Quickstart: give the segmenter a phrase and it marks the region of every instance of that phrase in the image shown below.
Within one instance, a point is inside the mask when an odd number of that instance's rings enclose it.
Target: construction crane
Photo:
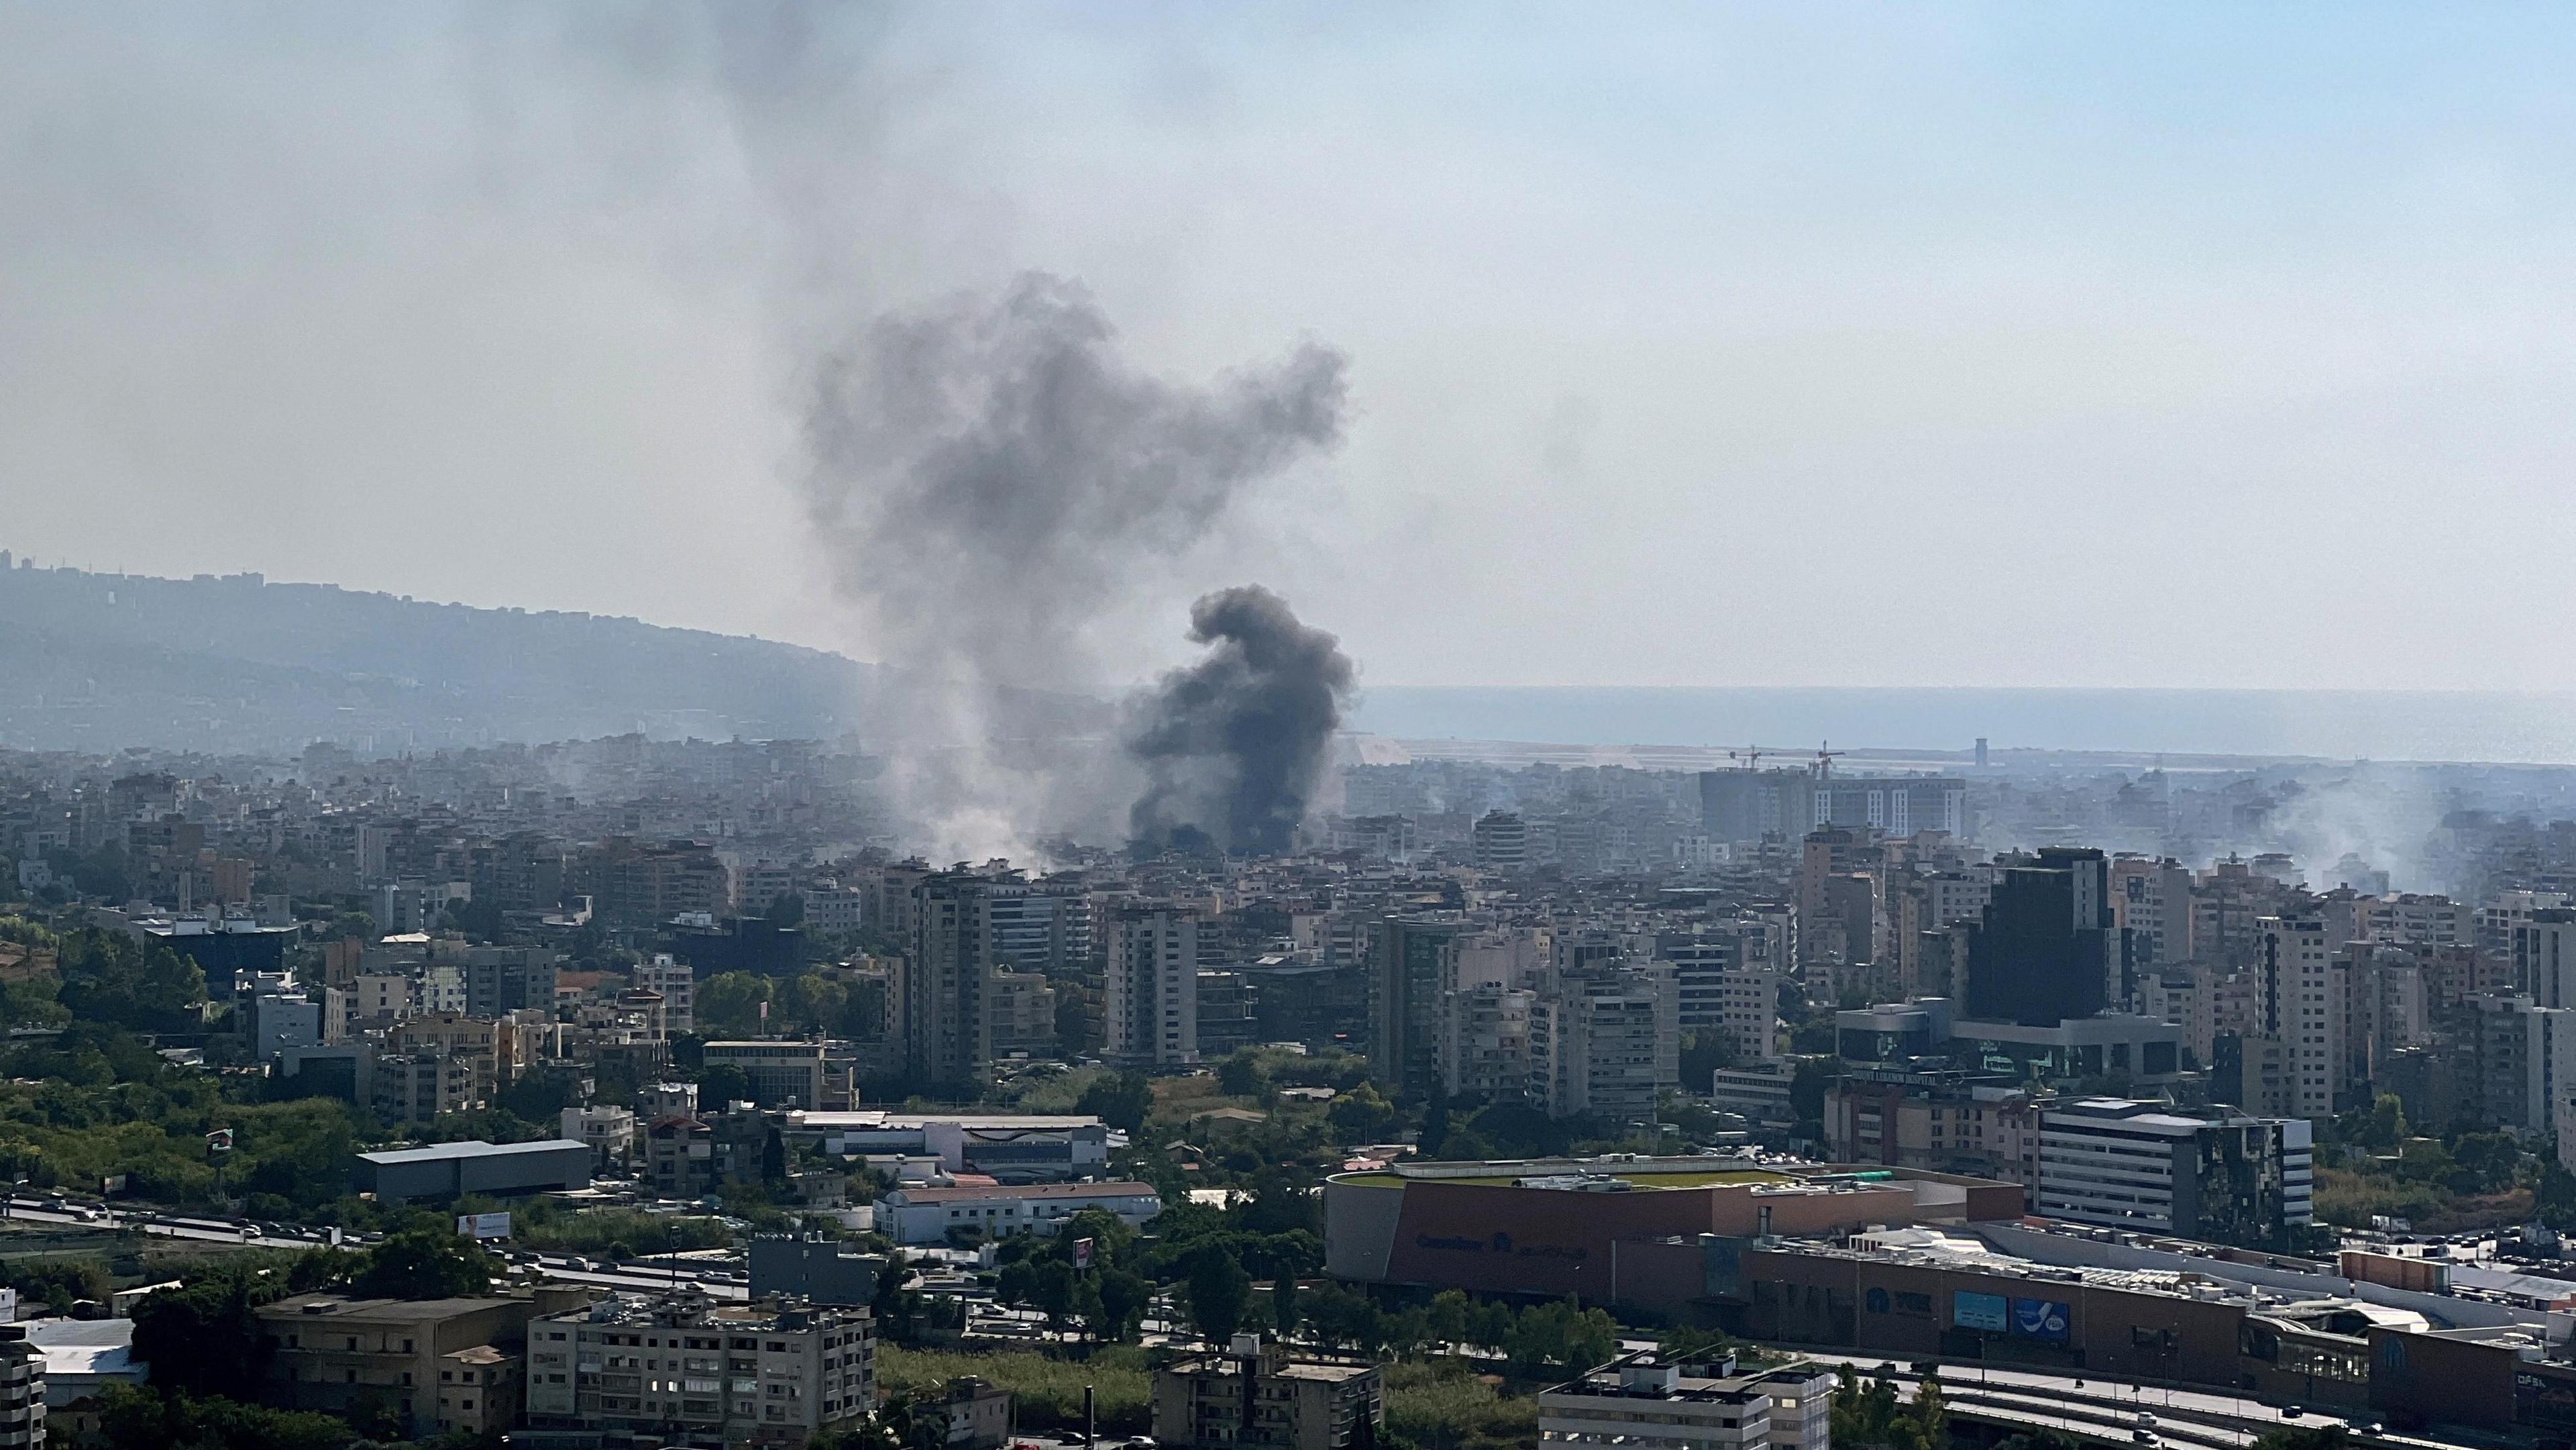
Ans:
[[[1821,781],[1830,779],[1831,763],[1833,759],[1848,753],[1833,751],[1826,747],[1830,742],[1820,742],[1820,746],[1814,757],[1814,767],[1816,778]]]
[[[1730,749],[1727,753],[1730,760],[1739,762],[1746,771],[1754,771],[1758,766],[1758,761],[1764,754],[1777,752],[1766,752],[1757,746],[1751,746],[1741,751]]]

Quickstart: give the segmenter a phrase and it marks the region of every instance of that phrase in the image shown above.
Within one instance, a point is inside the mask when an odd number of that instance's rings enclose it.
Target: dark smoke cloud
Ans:
[[[842,588],[871,612],[874,635],[898,662],[946,667],[976,683],[1094,687],[1090,630],[1218,525],[1248,487],[1339,439],[1344,409],[1343,355],[1310,343],[1274,365],[1235,371],[1204,387],[1177,386],[1138,373],[1114,353],[1112,326],[1082,287],[1044,274],[1027,274],[996,299],[965,299],[926,313],[882,318],[821,362],[806,419],[812,464],[807,495],[813,518],[833,544]]]
[[[1131,832],[1140,843],[1167,843],[1184,826],[1204,833],[1227,851],[1278,853],[1288,849],[1327,763],[1329,747],[1356,679],[1354,667],[1332,634],[1302,624],[1282,597],[1256,584],[1205,595],[1193,605],[1190,639],[1211,648],[1199,662],[1166,674],[1153,691],[1137,700],[1127,743],[1130,753],[1146,767],[1152,784],[1131,810]]]
[[[983,747],[996,731],[997,692],[1018,687],[1098,691],[1097,637],[1123,612],[1171,586],[1176,565],[1222,525],[1252,486],[1340,440],[1345,403],[1343,355],[1311,343],[1270,365],[1234,370],[1201,387],[1146,376],[1117,355],[1112,326],[1081,286],[1043,274],[1024,275],[996,298],[971,298],[874,321],[820,359],[806,416],[808,510],[834,561],[839,589],[866,615],[867,649],[902,671],[915,711],[911,733],[958,742],[966,753],[947,758],[904,807],[959,851],[999,852],[1061,822],[1030,819],[1041,811],[1060,815],[1065,783],[1048,771],[1014,771]]]

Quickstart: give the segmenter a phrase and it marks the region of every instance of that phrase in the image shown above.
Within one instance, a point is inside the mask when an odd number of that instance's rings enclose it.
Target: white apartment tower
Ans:
[[[692,965],[676,961],[669,953],[655,953],[647,960],[637,963],[631,971],[636,989],[661,994],[663,1020],[666,1033],[694,1033],[694,971]]]
[[[1197,913],[1166,905],[1138,905],[1120,908],[1110,919],[1106,970],[1106,1050],[1114,1058],[1138,1064],[1174,1065],[1197,1062],[1196,982],[1199,965]]]
[[[2255,938],[2256,974],[2260,984],[2260,1036],[2281,1046],[2289,1115],[2315,1120],[2331,1117],[2346,1065],[2339,1038],[2341,1024],[2325,924],[2317,918],[2267,916],[2257,920]]]

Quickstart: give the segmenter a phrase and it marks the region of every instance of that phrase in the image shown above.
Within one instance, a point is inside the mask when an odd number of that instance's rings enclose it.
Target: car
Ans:
[[[2149,1429],[2139,1428],[2132,1431],[2132,1443],[2145,1447],[2158,1447],[2162,1443],[2157,1433]]]
[[[263,1231],[258,1224],[245,1224],[240,1226],[240,1236],[246,1239],[263,1237]]]
[[[2296,1404],[2289,1404],[2282,1407],[2281,1412],[2282,1417],[2286,1419],[2297,1419],[2303,1417],[2305,1411],[2303,1406]]]
[[[591,1261],[584,1257],[567,1257],[562,1266],[567,1270],[579,1272],[590,1272],[594,1270],[594,1266]]]

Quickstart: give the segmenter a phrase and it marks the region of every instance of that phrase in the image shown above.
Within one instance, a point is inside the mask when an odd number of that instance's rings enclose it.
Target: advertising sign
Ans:
[[[1961,1291],[1955,1291],[1952,1320],[1957,1327],[2006,1332],[2010,1326],[2008,1301],[2003,1296]]]
[[[1076,1271],[1086,1271],[1091,1268],[1095,1249],[1095,1241],[1089,1237],[1083,1237],[1075,1240],[1072,1246],[1072,1262]]]
[[[233,1150],[234,1142],[234,1133],[232,1129],[227,1128],[212,1131],[205,1135],[208,1153],[227,1153]]]
[[[2068,1340],[2070,1334],[2071,1310],[2069,1305],[2056,1301],[2016,1298],[2011,1301],[2012,1332],[2020,1336],[2060,1342]]]
[[[456,1233],[480,1240],[505,1239],[511,1236],[511,1215],[507,1212],[459,1215],[456,1221]]]

